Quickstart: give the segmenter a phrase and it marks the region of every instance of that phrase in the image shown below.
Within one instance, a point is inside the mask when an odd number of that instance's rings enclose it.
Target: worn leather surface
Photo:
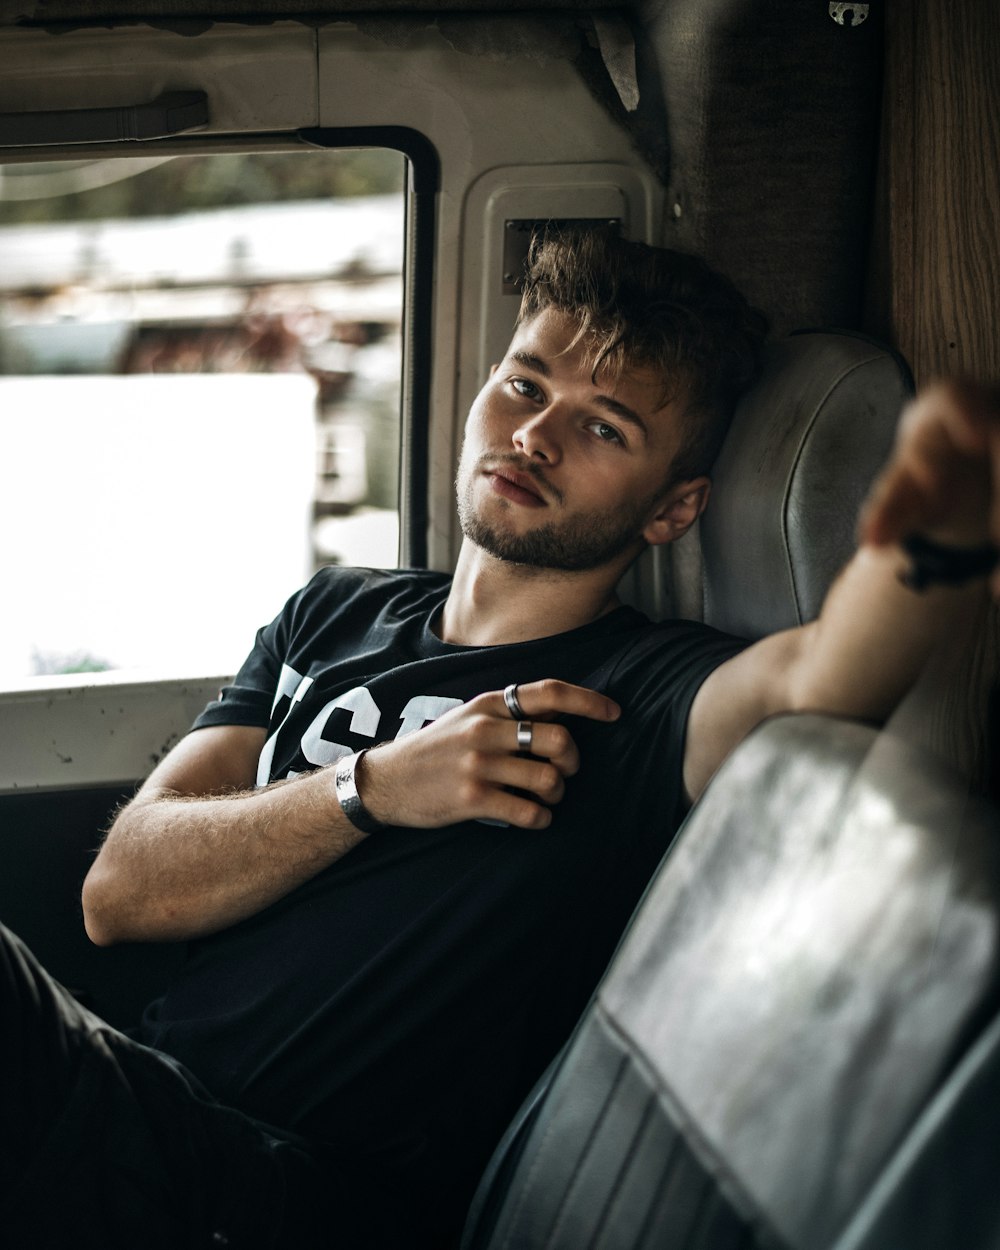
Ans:
[[[900,409],[912,393],[911,377],[899,358],[864,338],[841,333],[805,333],[769,346],[762,377],[740,404],[713,473],[713,494],[701,524],[705,620],[723,630],[752,639],[811,620],[817,615],[827,589],[854,550],[857,514],[871,481],[889,454]]]
[[[1000,891],[995,824],[923,759],[897,740],[860,725],[814,717],[788,717],[772,722],[747,741],[710,788],[650,896],[600,995],[601,1008],[652,1067],[678,1111],[786,1243],[806,1247],[827,1246],[872,1186],[885,1160],[940,1080],[974,1015],[996,993]]]
[[[530,1126],[489,1238],[481,1227],[470,1246],[685,1250],[759,1246],[828,1250],[856,1224],[841,1250],[923,1250],[963,1243],[940,1238],[942,1224],[908,1216],[906,1184],[916,1158],[923,1188],[938,1183],[924,1156],[949,1132],[950,1100],[968,1111],[982,1082],[984,1044],[995,1068],[998,1038],[975,1038],[997,1001],[1000,882],[997,816],[973,803],[932,761],[869,727],[813,715],[774,719],[750,736],[715,778],[658,874]],[[992,1170],[969,1162],[967,1183],[952,1188],[974,1212],[978,1186],[993,1185]],[[962,1136],[952,1132],[940,1166],[963,1168]],[[985,1219],[997,1245],[996,1200],[984,1200]],[[932,1190],[913,1211],[935,1210]]]
[[[749,1226],[720,1186],[711,1161],[700,1157],[688,1136],[660,1108],[656,1076],[642,1065],[600,1012],[589,1014],[576,1039],[569,1062],[549,1092],[538,1131],[532,1137],[489,1241],[466,1239],[463,1250],[484,1245],[525,1250],[694,1250],[735,1250],[758,1245]]]
[[[837,1240],[834,1250],[884,1250],[895,1247],[917,1250],[959,1247],[963,1250],[995,1250],[1000,1243],[1000,1187],[997,1183],[998,1150],[997,1125],[1000,1106],[1000,1018],[998,1014],[967,1054],[933,1100],[928,1104],[864,1204],[858,1210],[844,1234]]]

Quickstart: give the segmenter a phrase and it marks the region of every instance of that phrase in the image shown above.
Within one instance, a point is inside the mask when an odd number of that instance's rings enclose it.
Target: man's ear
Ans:
[[[489,377],[492,378],[500,367],[499,363],[495,363],[490,366],[489,373]]]
[[[650,545],[660,545],[677,540],[689,529],[705,509],[710,495],[711,483],[708,477],[702,476],[675,486],[654,505],[653,512],[643,531],[643,536]]]

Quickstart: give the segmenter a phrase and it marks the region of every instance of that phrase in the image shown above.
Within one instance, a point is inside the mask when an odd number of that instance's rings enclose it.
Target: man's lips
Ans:
[[[544,507],[549,506],[531,477],[506,468],[493,468],[485,471],[491,490],[501,496],[521,505],[531,507]]]

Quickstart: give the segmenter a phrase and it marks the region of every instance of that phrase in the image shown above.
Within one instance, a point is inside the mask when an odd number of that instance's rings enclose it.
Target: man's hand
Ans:
[[[1000,547],[1000,389],[968,381],[951,380],[937,383],[922,391],[902,415],[891,459],[871,490],[859,524],[859,541],[879,546],[899,542],[916,533],[940,543],[964,547],[976,547],[990,539]],[[996,578],[993,589],[1000,594],[1000,578]]]
[[[552,822],[551,806],[563,799],[565,780],[580,768],[579,752],[566,726],[552,722],[563,714],[607,722],[617,719],[621,711],[613,701],[594,691],[553,679],[518,685],[517,697],[532,727],[531,754],[522,752],[517,745],[517,723],[507,708],[501,691],[488,692],[451,711],[418,732],[386,744],[366,754],[358,771],[359,793],[372,816],[386,823],[421,828],[436,827],[473,819],[493,820],[528,829],[542,829]]]

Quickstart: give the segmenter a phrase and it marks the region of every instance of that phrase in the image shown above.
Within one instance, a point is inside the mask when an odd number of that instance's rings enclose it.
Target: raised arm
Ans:
[[[685,757],[685,784],[690,798],[697,797],[717,766],[748,732],[766,716],[783,711],[814,710],[882,721],[909,689],[936,644],[975,609],[984,592],[982,577],[961,586],[937,585],[918,592],[901,581],[914,562],[899,542],[915,532],[937,543],[970,551],[982,548],[988,537],[991,492],[990,459],[995,450],[1000,469],[1000,437],[990,441],[989,430],[1000,434],[1000,409],[995,392],[967,383],[941,383],[923,392],[902,417],[894,453],[872,492],[860,524],[861,547],[828,594],[818,621],[762,640],[716,670],[699,691],[692,708]]]
[[[335,764],[257,789],[252,788],[265,730],[232,726],[199,729],[186,737],[156,769],[113,824],[83,886],[85,925],[92,940],[103,945],[120,941],[181,940],[217,931],[260,911],[344,855],[366,836],[346,818],[335,796]],[[579,769],[579,755],[566,727],[546,722],[564,713],[609,720],[618,716],[617,706],[604,696],[560,681],[530,683],[518,688],[522,706],[535,725],[531,760],[519,754],[515,726],[500,691],[486,693],[451,711],[424,729],[365,754],[357,775],[358,790],[372,817],[383,824],[427,828],[483,817],[537,830],[551,821],[549,805],[562,799],[565,779]]]

